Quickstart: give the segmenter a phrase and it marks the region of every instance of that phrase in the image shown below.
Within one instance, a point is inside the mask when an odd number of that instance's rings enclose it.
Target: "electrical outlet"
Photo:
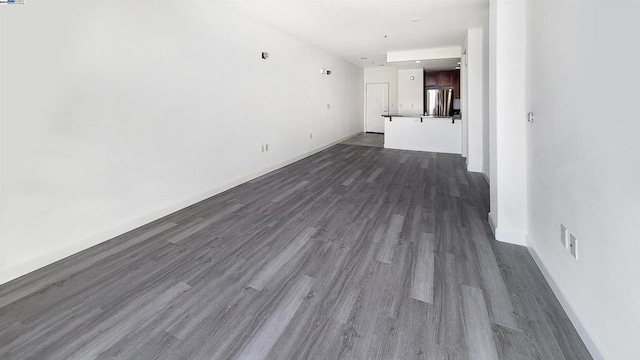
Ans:
[[[313,139],[313,133],[310,133],[310,139]]]
[[[265,151],[267,151],[268,153],[269,149],[269,144],[265,144]]]
[[[574,235],[572,234],[570,234],[569,245],[569,249],[572,256],[577,260],[578,258],[578,241]]]
[[[261,152],[264,152],[265,151],[264,146],[265,145],[261,145]]]
[[[561,235],[561,242],[564,248],[568,249],[569,247],[569,243],[568,239],[569,235],[568,229],[563,225],[561,223],[560,227]]]

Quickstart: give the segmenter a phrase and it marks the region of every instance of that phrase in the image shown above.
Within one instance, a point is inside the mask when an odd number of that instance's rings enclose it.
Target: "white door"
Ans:
[[[388,101],[389,83],[376,83],[374,84],[366,84],[366,112],[365,131],[367,132],[384,133],[384,121],[386,119],[381,116],[388,113],[389,106]]]

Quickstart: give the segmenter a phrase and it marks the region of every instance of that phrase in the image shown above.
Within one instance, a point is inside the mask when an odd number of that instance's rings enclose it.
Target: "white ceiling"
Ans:
[[[382,65],[395,65],[386,63],[386,52],[391,51],[458,46],[462,45],[467,28],[484,26],[488,18],[489,0],[415,0],[411,1],[395,0],[211,0],[225,7],[291,35],[362,67],[372,67]],[[414,61],[413,68],[417,67]]]

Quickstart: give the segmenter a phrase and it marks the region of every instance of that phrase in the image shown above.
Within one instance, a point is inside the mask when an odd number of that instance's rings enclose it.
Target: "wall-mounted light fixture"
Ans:
[[[261,55],[262,59],[267,59],[269,56],[270,55],[266,52],[262,52]]]

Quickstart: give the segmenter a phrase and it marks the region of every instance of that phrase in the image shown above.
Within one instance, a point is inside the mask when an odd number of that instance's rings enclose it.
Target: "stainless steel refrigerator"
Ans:
[[[453,88],[440,88],[438,89],[425,89],[425,116],[442,117],[449,117],[453,116]]]

